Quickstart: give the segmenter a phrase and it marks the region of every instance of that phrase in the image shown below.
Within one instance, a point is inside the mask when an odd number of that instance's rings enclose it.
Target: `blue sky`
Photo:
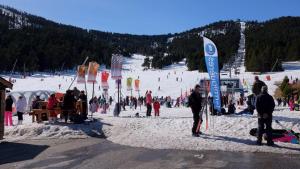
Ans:
[[[170,33],[181,32],[193,28],[205,25],[216,21],[232,19],[253,20],[263,21],[280,16],[300,16],[300,0],[210,0],[123,0],[0,0],[0,4],[10,6],[20,10],[52,20],[61,23],[77,26],[84,28],[113,32],[137,34],[149,34],[147,35]]]

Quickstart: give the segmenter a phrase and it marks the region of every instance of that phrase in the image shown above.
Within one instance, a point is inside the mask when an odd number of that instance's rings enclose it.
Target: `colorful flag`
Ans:
[[[112,56],[111,65],[111,78],[115,80],[120,79],[122,79],[122,67],[123,57],[120,55],[114,55]]]
[[[97,82],[96,79],[99,66],[99,64],[95,62],[89,62],[88,73],[88,82],[91,83],[95,83]]]
[[[218,53],[216,45],[209,39],[205,37],[203,37],[204,45],[204,51],[205,59],[207,70],[209,74],[210,78],[210,91],[213,97],[214,108],[219,112],[221,112],[221,108],[220,91],[220,84],[218,58]]]
[[[139,89],[140,85],[140,80],[136,79],[135,82],[135,90],[137,91],[141,90]]]
[[[78,65],[77,78],[77,83],[85,83],[85,81],[86,67],[84,65],[80,65],[79,67]]]
[[[127,79],[127,89],[128,91],[132,90],[132,78],[130,77],[128,78]]]
[[[108,82],[107,82],[109,77],[109,73],[107,71],[103,71],[101,74],[101,85],[103,89],[108,89],[109,87]]]

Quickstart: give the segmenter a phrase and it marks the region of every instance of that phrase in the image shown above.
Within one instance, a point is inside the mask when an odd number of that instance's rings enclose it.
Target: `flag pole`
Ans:
[[[121,109],[120,100],[120,81],[118,78],[117,82],[118,86],[118,116],[120,113],[120,107]]]
[[[11,72],[9,80],[10,79],[11,81],[12,75],[13,73],[16,65],[18,61],[18,59],[15,60],[17,61],[15,61]]]

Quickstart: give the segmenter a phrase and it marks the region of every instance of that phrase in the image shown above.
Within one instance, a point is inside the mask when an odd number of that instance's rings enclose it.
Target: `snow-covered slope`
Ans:
[[[3,15],[8,17],[9,19],[9,29],[20,29],[25,26],[29,26],[33,25],[28,21],[28,18],[27,18],[19,12],[15,12],[11,10],[8,8],[6,8],[2,6],[0,6],[0,13]]]

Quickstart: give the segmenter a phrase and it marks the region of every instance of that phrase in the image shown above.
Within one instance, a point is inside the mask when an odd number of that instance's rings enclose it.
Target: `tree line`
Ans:
[[[185,58],[188,70],[193,70],[206,71],[203,48],[203,41],[200,35],[204,35],[214,41],[218,48],[220,69],[237,52],[240,38],[240,26],[239,22],[233,21],[221,21],[201,27],[193,29],[180,33],[150,36],[151,35],[139,35],[123,34],[84,29],[68,25],[61,24],[36,16],[21,12],[9,7],[0,6],[0,48],[0,71],[5,72],[10,71],[15,60],[18,59],[16,70],[23,71],[25,65],[26,71],[49,71],[68,70],[73,69],[84,60],[87,55],[92,60],[110,67],[110,63],[112,54],[121,54],[126,57],[130,57],[132,54],[137,53],[147,56],[143,65],[146,67],[161,68],[181,61]],[[246,41],[246,66],[247,70],[260,72],[269,71],[273,68],[276,70],[281,70],[281,61],[300,60],[300,17],[284,17],[260,23],[258,22],[247,22],[247,27],[245,31]],[[25,21],[30,23],[14,29],[15,22],[25,23]],[[6,15],[1,11],[4,8],[13,12],[12,16]],[[18,16],[22,16],[22,20],[18,21]]]

